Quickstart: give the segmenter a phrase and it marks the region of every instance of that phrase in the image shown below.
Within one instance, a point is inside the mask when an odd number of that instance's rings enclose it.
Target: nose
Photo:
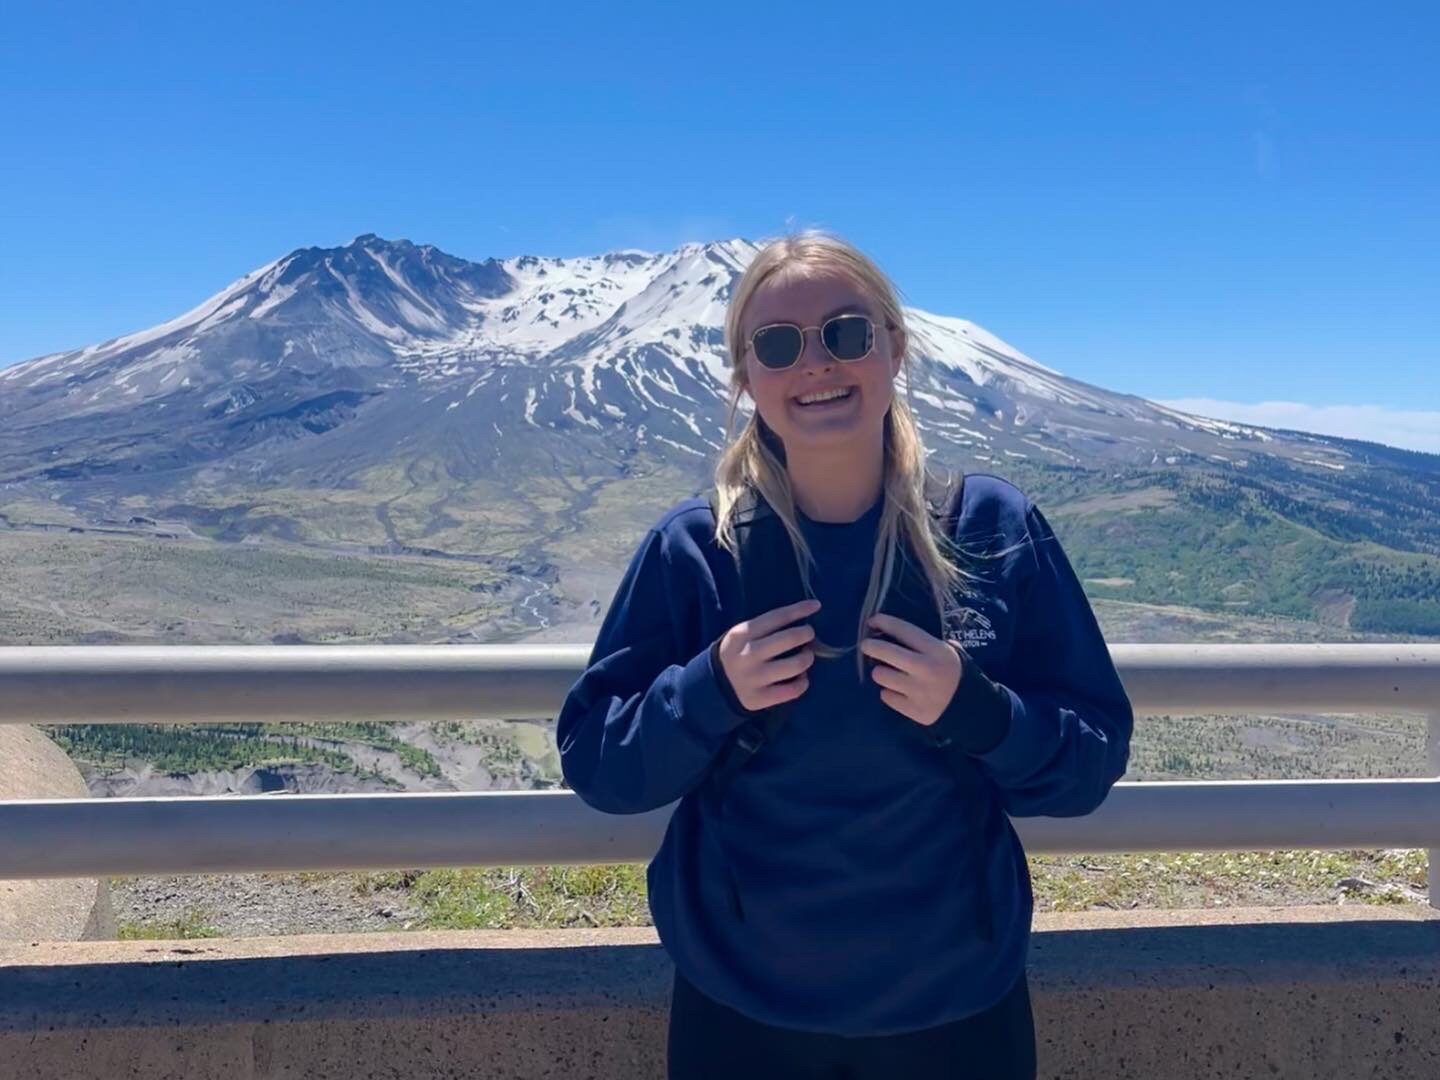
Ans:
[[[808,367],[813,364],[823,370],[833,365],[834,361],[821,338],[821,329],[817,327],[811,327],[802,331],[802,352],[795,365],[800,368]]]

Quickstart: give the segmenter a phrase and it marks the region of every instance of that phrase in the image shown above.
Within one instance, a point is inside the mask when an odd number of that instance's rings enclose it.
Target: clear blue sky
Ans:
[[[0,364],[103,339],[168,319],[253,267],[303,245],[344,243],[363,231],[433,243],[457,255],[572,254],[742,235],[760,239],[792,224],[831,227],[871,250],[916,305],[973,319],[1043,362],[1086,380],[1155,398],[1408,411],[1440,432],[1440,20],[1431,3],[1147,3],[555,5],[454,4],[60,5],[11,1],[0,39]]]

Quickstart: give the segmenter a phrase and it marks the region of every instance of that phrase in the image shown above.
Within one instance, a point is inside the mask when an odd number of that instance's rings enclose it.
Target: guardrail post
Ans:
[[[1427,728],[1427,749],[1428,773],[1432,776],[1440,776],[1440,711],[1429,713]],[[1440,848],[1432,848],[1427,851],[1428,869],[1427,867],[1429,902],[1431,907],[1440,910]]]

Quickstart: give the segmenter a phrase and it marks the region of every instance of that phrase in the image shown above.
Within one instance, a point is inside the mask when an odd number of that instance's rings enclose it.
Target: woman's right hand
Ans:
[[[756,711],[796,699],[808,688],[807,670],[814,661],[814,651],[809,645],[816,636],[811,625],[792,626],[797,620],[809,617],[819,610],[821,604],[813,598],[767,611],[726,631],[719,642],[718,653],[726,677],[736,697],[747,710]],[[792,656],[781,656],[799,648]]]

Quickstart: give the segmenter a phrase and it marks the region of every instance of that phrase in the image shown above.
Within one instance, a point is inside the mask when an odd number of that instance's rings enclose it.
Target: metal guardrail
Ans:
[[[590,646],[583,645],[203,646],[0,647],[0,723],[75,723],[364,720],[541,719],[551,717],[586,663]],[[1218,712],[1440,712],[1440,645],[1115,645],[1111,651],[1138,715],[1189,715]]]
[[[1016,823],[1028,850],[1039,853],[1300,848],[1426,847],[1430,851],[1432,905],[1440,899],[1440,645],[1118,645],[1111,650],[1138,715],[1277,712],[1336,713],[1404,712],[1428,715],[1427,779],[1120,783],[1098,812],[1079,819],[1023,819]],[[486,792],[0,801],[0,879],[164,873],[646,861],[660,840],[669,809],[625,818],[599,814],[569,792]],[[0,723],[210,723],[226,721],[537,719],[550,717],[586,663],[589,646],[434,646],[0,647]]]
[[[81,877],[138,874],[409,868],[456,866],[645,862],[657,850],[670,810],[614,817],[594,811],[569,791],[522,792],[295,795],[31,800],[0,803],[0,878]],[[1029,852],[1036,853],[1299,849],[1440,848],[1440,779],[1120,783],[1098,811],[1081,819],[1027,818],[1014,822]]]

